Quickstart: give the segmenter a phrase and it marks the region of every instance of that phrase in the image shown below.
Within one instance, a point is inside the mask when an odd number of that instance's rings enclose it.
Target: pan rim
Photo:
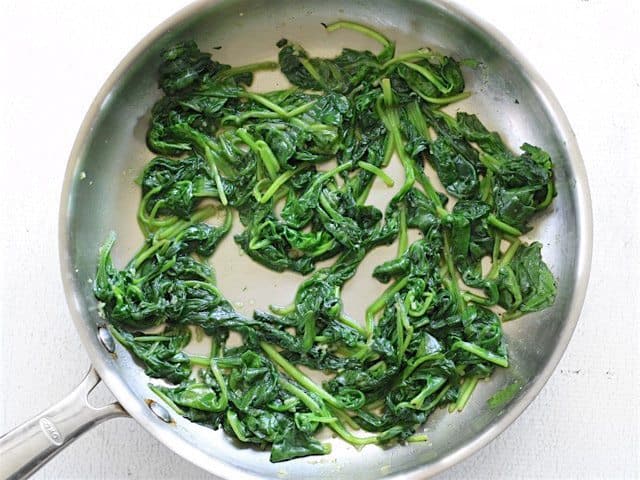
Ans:
[[[576,278],[575,288],[562,329],[552,353],[527,390],[495,423],[453,452],[413,470],[395,473],[387,478],[416,479],[438,474],[474,454],[493,440],[518,418],[538,395],[554,371],[565,351],[572,336],[582,309],[588,284],[592,256],[593,232],[592,208],[586,171],[575,135],[563,110],[549,86],[509,40],[491,24],[459,4],[446,0],[418,0],[454,15],[496,41],[518,67],[526,73],[544,106],[556,121],[557,133],[563,142],[574,183],[573,195],[577,204],[577,233],[579,240],[575,266]],[[74,269],[70,252],[70,200],[77,168],[102,107],[118,80],[147,48],[168,30],[184,21],[221,2],[221,0],[200,0],[186,6],[168,18],[141,39],[137,44],[120,62],[104,83],[93,101],[82,122],[68,160],[61,194],[58,229],[60,269],[67,303],[77,331],[94,367],[103,381],[129,415],[152,435],[175,453],[201,468],[224,478],[240,478],[253,479],[259,477],[229,463],[214,459],[159,422],[149,421],[149,413],[143,402],[131,390],[123,379],[108,365],[103,352],[96,345],[93,331],[86,326],[80,306],[80,300],[83,296],[74,285]]]

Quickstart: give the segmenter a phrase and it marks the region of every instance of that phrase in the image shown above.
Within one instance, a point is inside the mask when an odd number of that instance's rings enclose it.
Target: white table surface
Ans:
[[[640,2],[593,0],[534,0],[515,2],[474,0],[464,3],[506,34],[546,79],[560,100],[575,130],[588,171],[594,208],[594,254],[590,285],[580,322],[560,365],[538,398],[507,431],[482,451],[443,474],[440,478],[639,478],[640,342],[640,241],[640,57]],[[143,35],[186,3],[180,0],[36,1],[0,0],[0,267],[0,433],[62,398],[82,377],[90,364],[67,312],[59,272],[57,248],[57,221],[60,190],[67,157],[84,114],[97,91],[117,63]],[[161,445],[132,420],[118,418],[91,431],[43,468],[35,478],[207,478],[207,474]]]

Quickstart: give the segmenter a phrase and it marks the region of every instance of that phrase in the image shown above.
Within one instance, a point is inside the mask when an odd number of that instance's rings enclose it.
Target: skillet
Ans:
[[[591,255],[591,209],[586,176],[575,138],[562,110],[544,82],[501,34],[457,6],[438,0],[384,0],[345,2],[336,1],[231,0],[198,2],[177,13],[144,38],[119,65],[98,94],[81,127],[68,164],[60,207],[60,257],[63,282],[74,322],[93,365],[86,378],[67,398],[0,438],[1,478],[26,478],[87,429],[112,417],[129,415],[172,450],[201,467],[224,478],[312,478],[385,477],[422,478],[436,474],[483,447],[512,423],[544,386],[563,353],[575,327],[586,289]],[[270,464],[267,453],[240,447],[222,433],[198,426],[174,414],[147,388],[148,379],[126,350],[113,341],[100,318],[90,282],[95,272],[98,248],[112,229],[119,234],[114,258],[120,265],[135,252],[142,240],[134,216],[140,193],[133,181],[151,155],[144,142],[149,110],[159,95],[156,74],[161,49],[178,40],[194,38],[204,50],[222,44],[214,58],[226,63],[242,64],[276,57],[275,43],[284,36],[303,44],[314,55],[327,56],[343,47],[376,49],[376,45],[352,32],[326,33],[320,24],[341,19],[358,21],[374,27],[397,41],[398,53],[427,45],[460,58],[476,58],[484,67],[466,74],[467,86],[475,94],[465,102],[464,110],[478,114],[491,128],[505,133],[506,142],[514,147],[526,140],[544,147],[554,159],[558,195],[549,214],[539,219],[532,235],[544,244],[543,254],[558,281],[558,298],[551,308],[505,325],[511,368],[497,371],[489,381],[480,383],[465,411],[451,416],[445,411],[436,412],[425,426],[431,442],[383,449],[371,445],[360,452],[336,439],[329,456],[298,459],[284,464]],[[223,244],[213,263],[225,295],[247,308],[288,301],[300,277],[267,273],[238,255],[232,241]],[[118,402],[97,409],[87,402],[88,392],[102,379]],[[497,408],[490,408],[486,400],[497,391],[515,383],[521,386],[514,398]],[[363,304],[376,293],[367,293],[368,280],[356,278],[350,286],[353,295],[345,301],[357,311],[359,290]],[[282,85],[277,74],[260,76],[254,88],[267,90]],[[244,293],[247,277],[252,281]]]

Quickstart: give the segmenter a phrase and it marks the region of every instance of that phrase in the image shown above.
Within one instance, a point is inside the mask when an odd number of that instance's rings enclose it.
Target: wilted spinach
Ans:
[[[495,132],[489,131],[476,116],[462,112],[451,118],[441,107],[467,97],[460,64],[453,58],[425,48],[395,56],[395,44],[378,32],[350,21],[324,26],[329,32],[341,28],[356,30],[381,43],[380,53],[345,48],[335,59],[313,58],[299,45],[284,39],[278,42],[278,61],[234,67],[216,62],[191,41],[177,44],[163,51],[158,82],[165,95],[153,106],[146,143],[158,156],[148,163],[138,180],[143,192],[137,218],[146,238],[142,248],[121,271],[112,264],[113,235],[101,249],[94,290],[115,338],[143,364],[149,377],[164,379],[174,386],[151,385],[152,390],[182,416],[215,429],[221,428],[242,442],[270,446],[272,462],[331,451],[313,435],[325,426],[353,445],[424,440],[417,430],[434,410],[447,404],[451,410],[464,408],[478,381],[509,365],[501,322],[551,305],[557,292],[554,278],[542,259],[540,243],[525,244],[520,238],[535,213],[546,209],[555,194],[551,157],[543,150],[525,143],[519,156],[512,152]],[[233,239],[252,259],[275,271],[291,270],[306,275],[289,306],[255,311],[250,319],[238,313],[219,291],[212,268],[205,261],[231,229],[235,210],[244,229]],[[361,323],[347,316],[340,293],[372,248],[397,241],[398,255],[377,266],[373,278],[390,285],[379,298],[373,299]],[[385,171],[395,153],[404,168],[405,180],[383,212],[366,201],[376,177],[393,187]],[[293,88],[263,93],[250,91],[254,71],[279,67]],[[211,354],[202,358],[185,353],[194,330],[211,338]],[[436,191],[424,169],[432,165],[450,197]],[[320,385],[298,367],[302,366],[325,373],[327,379]],[[232,331],[242,336],[240,347],[227,343]],[[225,214],[216,227],[206,222],[218,212]],[[421,238],[409,244],[408,229],[418,230]],[[334,259],[330,266],[316,270],[317,261]],[[355,435],[358,428],[372,433],[367,437]],[[492,260],[488,271],[482,267],[486,258]]]

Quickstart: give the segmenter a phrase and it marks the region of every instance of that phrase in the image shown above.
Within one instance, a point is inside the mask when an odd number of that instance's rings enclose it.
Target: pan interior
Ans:
[[[481,438],[493,438],[504,426],[500,419],[514,409],[521,411],[540,387],[564,347],[575,323],[575,288],[580,276],[581,220],[576,182],[561,118],[527,71],[498,40],[449,7],[424,2],[366,1],[346,3],[332,0],[295,2],[258,0],[195,5],[155,34],[155,40],[137,53],[112,83],[71,159],[69,193],[63,217],[64,235],[63,267],[67,288],[73,291],[71,307],[85,344],[100,374],[128,411],[177,452],[219,475],[301,478],[372,478],[427,466],[432,473],[475,448]],[[328,34],[320,24],[340,19],[354,20],[371,25],[396,40],[398,52],[428,45],[459,58],[473,58],[482,63],[479,68],[465,70],[466,85],[475,95],[450,109],[477,113],[489,128],[502,132],[507,143],[516,150],[524,141],[544,147],[555,159],[558,195],[549,213],[538,219],[531,236],[543,242],[543,255],[558,280],[559,295],[554,307],[504,325],[512,366],[480,384],[463,413],[435,412],[426,425],[427,443],[382,449],[372,445],[360,451],[338,439],[333,439],[333,453],[323,457],[309,457],[281,464],[269,464],[267,452],[239,446],[222,432],[195,425],[180,417],[169,427],[151,415],[142,400],[153,397],[147,386],[149,380],[126,352],[119,348],[117,358],[107,354],[95,340],[96,326],[101,322],[91,290],[98,248],[112,229],[119,235],[113,255],[119,267],[133,255],[142,242],[135,215],[141,193],[134,181],[143,166],[153,155],[146,149],[145,136],[150,108],[159,97],[156,76],[160,49],[179,39],[195,39],[202,50],[211,50],[218,61],[238,65],[277,57],[276,41],[284,37],[301,43],[312,55],[326,56],[338,53],[341,47],[377,49],[375,42],[348,30]],[[296,273],[275,274],[243,256],[229,235],[211,260],[222,291],[240,311],[248,314],[255,308],[266,308],[270,303],[289,304],[301,279]],[[393,256],[394,246],[372,251],[346,289],[345,305],[351,315],[359,319],[370,300],[384,287],[369,278],[373,266]],[[260,74],[253,88],[263,90],[286,87],[286,81],[278,74]],[[490,409],[486,400],[498,391],[515,383],[515,397],[503,405]],[[377,182],[371,198],[384,206],[393,192]],[[397,168],[390,173],[398,181],[403,175]]]

